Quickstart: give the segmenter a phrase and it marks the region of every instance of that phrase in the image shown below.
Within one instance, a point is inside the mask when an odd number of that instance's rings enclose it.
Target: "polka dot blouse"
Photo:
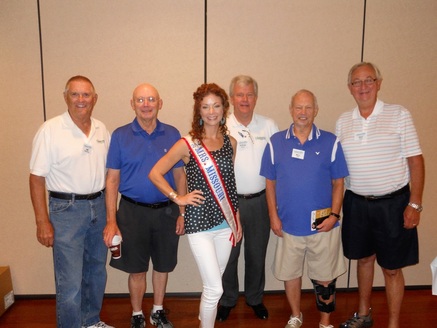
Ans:
[[[194,190],[201,190],[206,201],[200,206],[187,205],[185,212],[185,229],[187,234],[204,231],[212,228],[222,223],[225,219],[209,188],[197,163],[190,151],[190,159],[186,166],[188,190],[190,192]],[[221,149],[210,152],[216,163],[220,171],[227,191],[230,199],[235,209],[238,210],[238,201],[234,171],[233,160],[232,162],[233,150],[229,136],[224,136],[224,143]]]

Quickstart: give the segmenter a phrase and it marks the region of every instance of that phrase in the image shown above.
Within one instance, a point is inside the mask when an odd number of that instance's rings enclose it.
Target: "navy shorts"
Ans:
[[[171,272],[176,268],[179,237],[176,233],[176,222],[179,215],[179,207],[174,203],[162,208],[155,209],[133,204],[121,198],[117,216],[117,223],[123,238],[120,259],[111,259],[110,264],[113,267],[129,273],[139,273],[148,271],[151,258],[153,265],[153,270],[160,272]]]
[[[398,195],[388,198],[369,200],[346,189],[344,198],[343,207],[342,240],[343,244],[344,254],[348,259],[359,259],[376,254],[377,262],[382,268],[394,270],[418,263],[418,234],[416,228],[410,229],[405,229],[403,213],[409,201],[410,193],[407,188],[406,191]]]

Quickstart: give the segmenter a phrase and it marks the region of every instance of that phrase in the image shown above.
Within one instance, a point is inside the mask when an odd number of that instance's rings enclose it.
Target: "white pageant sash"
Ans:
[[[237,227],[236,212],[229,197],[229,195],[225,187],[224,182],[219,169],[215,161],[205,146],[201,142],[199,143],[194,142],[191,136],[185,136],[183,138],[187,144],[203,175],[209,187],[216,202],[219,206],[224,216],[232,231],[230,239],[234,247],[236,245],[237,235]]]

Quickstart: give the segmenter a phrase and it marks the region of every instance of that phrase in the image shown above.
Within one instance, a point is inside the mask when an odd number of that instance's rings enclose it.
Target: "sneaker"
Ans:
[[[286,328],[298,328],[302,326],[303,320],[303,316],[301,312],[299,316],[300,317],[296,317],[290,316],[290,319],[285,327]]]
[[[359,316],[357,312],[355,313],[354,313],[353,317],[348,320],[347,321],[340,324],[339,328],[360,328],[371,327],[373,326],[372,311],[373,310],[369,309],[369,314],[366,316]]]
[[[140,314],[139,315],[135,315],[131,317],[131,328],[143,328],[146,326],[145,319],[144,315]]]
[[[165,310],[159,310],[155,312],[156,313],[151,312],[150,319],[150,323],[153,325],[158,327],[159,328],[173,328],[173,324],[167,319]]]
[[[327,326],[320,323],[319,324],[319,328],[334,328],[334,326],[330,325]]]
[[[93,325],[86,327],[89,328],[113,328],[115,327],[106,324],[105,322],[101,321]]]

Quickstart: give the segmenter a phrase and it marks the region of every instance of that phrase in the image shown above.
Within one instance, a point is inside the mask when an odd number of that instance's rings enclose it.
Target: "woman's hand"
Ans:
[[[243,233],[243,229],[241,223],[239,209],[236,214],[237,226],[237,230],[236,243],[240,242],[242,238]]]
[[[242,237],[243,230],[242,229],[241,225],[238,226],[238,227],[236,239],[236,243],[239,243],[241,241]]]
[[[205,200],[204,195],[203,197],[203,192],[199,190],[195,190],[183,196],[179,195],[174,199],[174,202],[181,206],[189,205],[198,206],[203,204]]]

